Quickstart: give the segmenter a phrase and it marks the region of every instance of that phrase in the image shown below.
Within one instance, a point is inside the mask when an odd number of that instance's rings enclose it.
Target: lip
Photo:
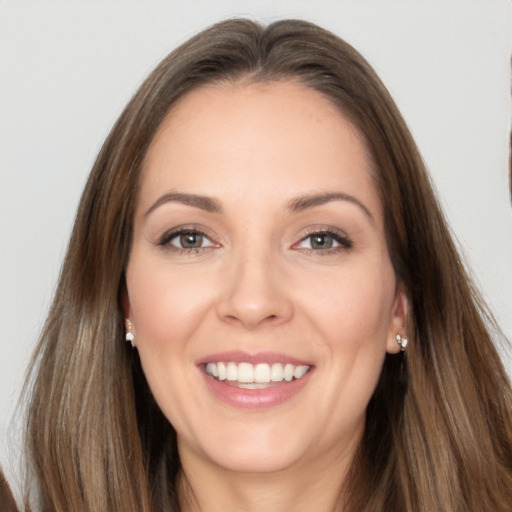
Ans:
[[[199,366],[209,363],[228,362],[233,362],[237,363],[246,362],[252,364],[264,363],[271,364],[275,363],[292,364],[295,366],[299,366],[303,365],[314,366],[310,361],[302,360],[287,355],[271,352],[260,352],[251,354],[251,353],[240,351],[229,351],[225,352],[212,354],[201,358],[196,361],[196,365]]]
[[[307,385],[315,367],[309,362],[281,354],[268,352],[252,354],[238,351],[232,351],[209,355],[196,361],[198,369],[202,375],[208,390],[213,394],[215,398],[232,407],[242,409],[260,410],[277,406],[291,399],[296,395]],[[246,362],[253,364],[263,363],[272,364],[278,362],[285,364],[306,365],[310,366],[310,370],[302,377],[289,382],[285,381],[271,384],[268,388],[260,389],[247,389],[234,386],[225,381],[219,381],[205,373],[204,366],[210,362],[233,362],[237,363]]]
[[[313,370],[311,370],[301,378],[288,382],[284,381],[273,385],[264,389],[246,389],[227,384],[226,381],[219,381],[209,376],[202,370],[200,370],[202,375],[209,390],[215,397],[230,406],[237,408],[258,410],[277,406],[297,395],[307,384]]]

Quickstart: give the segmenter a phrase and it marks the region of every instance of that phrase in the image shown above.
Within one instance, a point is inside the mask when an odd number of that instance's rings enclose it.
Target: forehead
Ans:
[[[298,195],[302,193],[323,192],[341,188],[341,192],[354,193],[371,204],[372,209],[381,210],[372,178],[372,162],[361,134],[334,103],[316,91],[294,82],[272,82],[249,84],[234,83],[204,86],[188,93],[178,101],[167,115],[153,140],[147,155],[143,171],[141,196],[161,192],[165,188],[214,196],[223,194],[228,189],[233,193],[256,195],[261,192],[276,196]]]

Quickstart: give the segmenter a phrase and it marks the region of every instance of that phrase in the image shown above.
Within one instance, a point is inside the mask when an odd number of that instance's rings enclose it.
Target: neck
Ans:
[[[342,510],[340,503],[343,501],[343,484],[354,452],[350,449],[350,456],[339,458],[339,452],[329,460],[322,459],[321,463],[310,462],[271,473],[252,473],[231,471],[199,458],[193,453],[181,454],[182,468],[178,483],[178,493],[181,512],[215,512],[221,510],[227,512],[241,511],[250,512],[259,512],[263,510],[271,510],[275,512],[304,512],[314,510],[318,512],[338,512]]]

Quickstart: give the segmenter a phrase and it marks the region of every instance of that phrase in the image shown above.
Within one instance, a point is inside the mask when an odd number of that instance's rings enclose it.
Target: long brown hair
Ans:
[[[265,27],[248,20],[235,19],[220,23],[195,36],[164,59],[136,93],[109,134],[93,168],[82,196],[53,304],[39,342],[33,364],[26,438],[30,464],[38,489],[36,509],[47,511],[179,511],[175,485],[180,466],[174,430],[155,404],[143,374],[137,354],[125,343],[121,299],[124,288],[124,271],[128,261],[139,176],[146,152],[163,118],[185,93],[204,84],[231,81],[259,82],[281,80],[294,80],[325,95],[356,125],[365,138],[374,160],[375,178],[384,208],[387,243],[397,277],[406,289],[410,306],[409,345],[406,356],[387,356],[378,386],[368,407],[365,434],[346,483],[345,511],[512,511],[512,396],[509,382],[488,330],[494,326],[465,273],[413,139],[389,94],[369,65],[351,46],[329,32],[304,21],[284,20]]]

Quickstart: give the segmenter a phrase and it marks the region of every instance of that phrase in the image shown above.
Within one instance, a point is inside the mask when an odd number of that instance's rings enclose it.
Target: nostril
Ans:
[[[233,325],[243,325],[251,330],[260,325],[272,325],[289,320],[293,314],[293,307],[290,299],[287,295],[283,286],[278,289],[277,283],[269,279],[260,279],[261,276],[246,269],[244,272],[240,271],[232,276],[229,284],[222,291],[215,306],[218,317]]]

